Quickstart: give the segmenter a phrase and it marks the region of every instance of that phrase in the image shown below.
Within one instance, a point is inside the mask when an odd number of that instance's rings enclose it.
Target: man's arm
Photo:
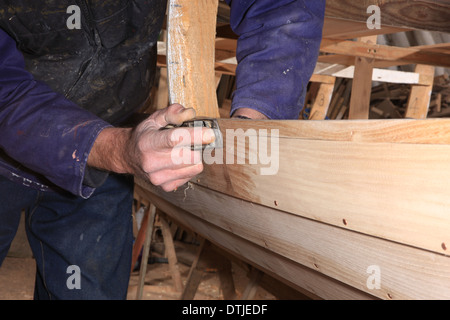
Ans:
[[[186,183],[203,170],[201,151],[191,151],[191,145],[211,144],[215,138],[212,130],[204,128],[200,134],[195,133],[196,128],[181,128],[169,130],[160,130],[169,124],[178,125],[195,117],[195,110],[185,108],[177,103],[163,110],[158,110],[147,119],[134,129],[114,128],[107,128],[101,132],[93,147],[88,160],[88,165],[101,169],[113,171],[119,173],[129,173],[148,181],[153,184],[159,186],[166,191],[171,191]],[[187,153],[185,162],[179,163],[173,159],[174,153],[172,152],[174,148],[184,148],[183,152]],[[188,139],[177,139],[186,135]]]
[[[226,0],[231,7],[230,23],[233,30],[239,37],[237,51],[238,66],[236,72],[236,89],[234,93],[231,111],[231,115],[243,115],[253,118],[259,118],[258,113],[272,119],[297,119],[304,103],[306,88],[317,61],[321,41],[325,6],[325,0],[252,0],[248,1]]]
[[[22,54],[17,50],[15,41],[0,29],[0,148],[10,157],[18,162],[23,166],[43,176],[56,185],[77,195],[87,197],[93,192],[93,188],[84,185],[83,181],[87,156],[98,134],[110,125],[79,107],[59,94],[55,93],[45,84],[34,80],[31,74],[25,70],[25,63]]]
[[[83,183],[86,170],[88,165],[102,170],[139,175],[148,180],[162,186],[164,190],[172,190],[202,169],[201,163],[176,167],[171,159],[169,150],[177,141],[171,141],[172,130],[158,130],[169,122],[185,120],[193,114],[180,106],[173,106],[154,115],[133,130],[129,129],[114,128],[104,121],[53,91],[46,85],[37,81],[26,71],[22,54],[17,50],[15,42],[4,32],[0,29],[0,148],[23,166],[43,176],[56,185],[76,195],[87,198],[96,189]]]

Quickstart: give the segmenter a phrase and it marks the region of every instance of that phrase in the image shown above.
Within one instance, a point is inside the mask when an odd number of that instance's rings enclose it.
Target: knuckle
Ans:
[[[162,177],[158,175],[154,174],[150,174],[149,177],[150,182],[154,185],[156,186],[160,186],[164,183],[164,179],[162,179]]]

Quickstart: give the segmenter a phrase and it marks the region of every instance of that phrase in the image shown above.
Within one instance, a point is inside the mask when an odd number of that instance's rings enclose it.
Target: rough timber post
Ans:
[[[185,106],[195,108],[198,117],[209,117],[216,118],[220,117],[217,102],[215,80],[215,41],[218,0],[169,0],[168,21],[167,57],[169,92],[170,103],[179,103]]]

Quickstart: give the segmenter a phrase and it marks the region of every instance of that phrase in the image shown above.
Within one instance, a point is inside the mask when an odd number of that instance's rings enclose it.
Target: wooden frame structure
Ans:
[[[176,192],[166,193],[141,181],[136,181],[136,192],[147,199],[180,225],[194,231],[214,244],[313,299],[450,299],[450,119],[426,119],[435,66],[450,67],[450,44],[404,48],[396,48],[377,45],[373,35],[409,30],[414,28],[449,32],[450,3],[444,0],[426,1],[384,1],[381,9],[384,15],[382,29],[372,30],[366,28],[367,6],[378,1],[355,2],[344,0],[328,0],[322,52],[327,53],[319,59],[317,71],[311,80],[321,84],[308,121],[255,121],[219,119],[225,146],[246,148],[244,163],[207,165],[201,175]],[[236,39],[217,37],[211,28],[216,22],[201,23],[205,15],[217,16],[217,0],[199,1],[197,5],[189,0],[171,0],[169,5],[167,62],[162,54],[158,62],[169,69],[170,101],[195,107],[200,116],[218,117],[215,100],[214,72],[233,74],[234,69],[232,45]],[[390,120],[368,120],[368,100],[370,84],[386,65],[417,64],[407,112],[408,119]],[[348,76],[358,80],[352,89],[349,121],[324,121],[336,78],[349,66],[355,66]],[[258,133],[261,128],[267,130],[279,153],[279,165],[276,175],[261,175],[260,170],[264,165],[249,165],[249,155],[260,152],[257,146],[249,143],[249,132]],[[193,69],[194,58],[177,54],[181,51],[197,54],[211,63],[198,72]],[[389,73],[383,81],[390,81],[395,73]],[[227,138],[227,130],[240,133]],[[196,51],[186,50],[194,42]],[[346,18],[342,16],[342,5],[345,9]],[[340,70],[329,70],[330,64]],[[198,23],[202,29],[192,29]],[[215,41],[216,50],[210,50]]]

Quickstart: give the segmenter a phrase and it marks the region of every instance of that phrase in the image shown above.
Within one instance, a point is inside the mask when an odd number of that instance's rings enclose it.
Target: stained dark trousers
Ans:
[[[88,199],[83,199],[64,192],[43,192],[35,190],[0,177],[0,266],[5,258],[18,227],[22,210],[25,210],[26,232],[36,263],[35,299],[87,299],[91,300],[108,299],[125,299],[128,286],[131,264],[131,255],[133,238],[131,209],[133,198],[133,183],[132,178],[118,175],[110,175],[107,181]]]

